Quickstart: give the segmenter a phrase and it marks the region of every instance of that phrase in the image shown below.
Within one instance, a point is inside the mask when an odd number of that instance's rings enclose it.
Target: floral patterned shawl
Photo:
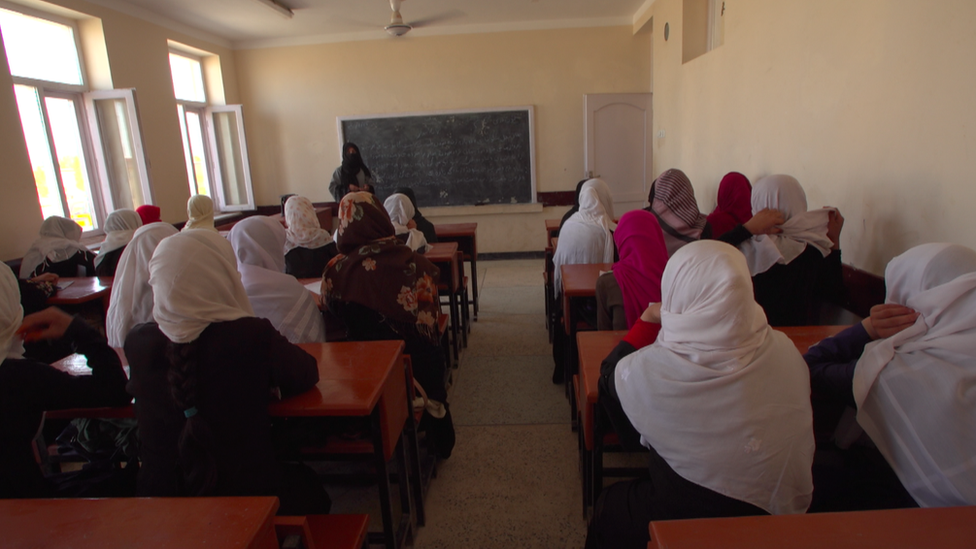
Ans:
[[[437,289],[439,270],[425,258],[397,241],[392,223],[385,209],[370,192],[347,193],[340,201],[336,239],[339,254],[330,261],[323,275],[322,294],[327,305],[338,301],[358,303],[382,314],[396,330],[413,329],[434,343],[437,339],[437,317],[440,311]]]

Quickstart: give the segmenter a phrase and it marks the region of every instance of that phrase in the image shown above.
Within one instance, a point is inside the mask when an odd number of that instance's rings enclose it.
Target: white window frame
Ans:
[[[207,133],[206,137],[210,150],[211,176],[211,185],[216,191],[216,195],[219,199],[221,211],[242,211],[255,209],[255,202],[249,164],[249,160],[243,118],[243,106],[238,104],[219,106],[211,106],[206,108]],[[217,145],[214,113],[234,113],[237,125],[239,140],[238,145],[241,156],[242,175],[244,179],[244,186],[247,199],[245,204],[237,205],[228,205],[224,190],[223,179],[224,175],[220,169],[219,162],[220,157]]]
[[[54,167],[59,165],[45,100],[48,96],[72,100],[75,106],[78,124],[90,185],[91,198],[98,228],[85,232],[85,236],[100,236],[104,234],[103,226],[108,212],[117,209],[112,198],[111,182],[107,174],[105,154],[101,146],[101,136],[98,130],[93,100],[103,98],[125,99],[129,118],[129,132],[132,137],[140,180],[146,204],[153,204],[154,200],[141,132],[141,127],[134,89],[124,90],[89,91],[84,56],[77,20],[21,5],[0,0],[0,8],[71,27],[79,63],[82,84],[78,85],[10,75],[14,85],[32,86],[37,90],[42,117]],[[64,211],[68,214],[67,200],[60,171],[56,167],[55,174]]]
[[[108,162],[104,150],[101,145],[102,137],[95,105],[95,101],[106,99],[121,99],[125,103],[130,136],[132,140],[133,152],[140,184],[146,204],[154,204],[154,198],[141,128],[135,90],[134,88],[119,89],[87,92],[83,94],[86,108],[91,140],[99,143],[99,147],[93,147],[102,195],[102,203],[113,211],[121,206],[115,205],[112,189],[113,182],[107,170]]]

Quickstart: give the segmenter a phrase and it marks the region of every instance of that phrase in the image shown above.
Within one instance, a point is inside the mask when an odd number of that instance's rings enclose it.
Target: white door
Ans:
[[[599,177],[607,182],[614,200],[614,213],[618,218],[627,211],[643,208],[652,180],[651,134],[652,130],[652,93],[634,94],[584,94],[585,121],[584,125],[585,141],[585,162],[584,169],[587,177]]]

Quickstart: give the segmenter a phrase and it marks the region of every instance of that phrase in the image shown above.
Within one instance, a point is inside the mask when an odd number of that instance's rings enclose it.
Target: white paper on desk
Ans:
[[[308,283],[304,285],[305,288],[317,295],[321,295],[321,281],[317,281]]]
[[[59,281],[56,286],[59,290],[62,290],[68,287],[73,284],[74,281],[68,280],[70,281]]]

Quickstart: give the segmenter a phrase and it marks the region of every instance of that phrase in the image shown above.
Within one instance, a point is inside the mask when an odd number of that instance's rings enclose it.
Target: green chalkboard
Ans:
[[[419,207],[491,204],[531,203],[535,201],[534,148],[531,106],[503,110],[423,113],[369,117],[348,117],[339,119],[340,141],[356,143],[373,175],[377,196],[385,199],[397,187],[406,186],[414,188]]]

